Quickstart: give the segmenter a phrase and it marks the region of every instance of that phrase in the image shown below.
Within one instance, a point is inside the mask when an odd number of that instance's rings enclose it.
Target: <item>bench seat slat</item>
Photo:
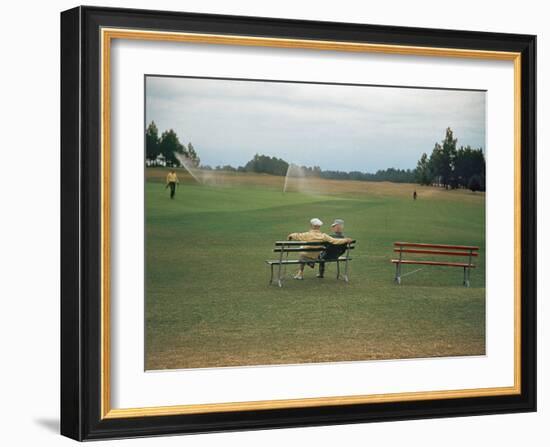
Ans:
[[[475,252],[469,253],[471,252],[453,251],[434,250],[414,249],[400,249],[396,248],[393,252],[401,253],[428,254],[438,255],[461,256],[470,256],[477,257],[479,253]]]
[[[421,243],[399,242],[394,242],[394,246],[413,247],[436,248],[448,249],[465,250],[479,250],[478,246],[453,245],[441,244],[431,244]]]
[[[473,268],[477,267],[473,264],[453,262],[426,261],[416,260],[406,260],[392,259],[391,261],[392,263],[411,264],[427,265],[440,266],[447,266],[460,267]]]

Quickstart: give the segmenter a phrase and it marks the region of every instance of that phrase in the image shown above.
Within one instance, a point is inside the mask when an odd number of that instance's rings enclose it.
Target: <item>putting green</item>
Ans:
[[[282,194],[283,177],[249,174],[218,173],[218,185],[198,185],[180,171],[181,185],[174,200],[170,200],[162,182],[165,172],[161,169],[147,169],[146,190],[146,369],[159,369],[445,356],[485,354],[485,196],[467,191],[446,191],[417,185],[312,179],[312,186],[319,194],[292,192]],[[330,219],[343,218],[346,222],[346,234],[358,240],[351,264],[350,284],[335,280],[335,266],[329,265],[325,280],[316,279],[314,270],[306,269],[304,281],[291,280],[291,267],[282,289],[268,285],[269,274],[265,259],[274,259],[273,242],[285,238],[289,232],[306,231],[310,217],[318,217],[326,223],[322,230],[328,231]],[[470,289],[462,287],[462,269],[445,267],[426,268],[404,277],[401,287],[393,284],[392,243],[397,240],[419,242],[480,245],[480,255],[472,272]],[[404,273],[411,272],[421,266],[404,267]],[[414,188],[419,193],[418,201],[411,200]]]

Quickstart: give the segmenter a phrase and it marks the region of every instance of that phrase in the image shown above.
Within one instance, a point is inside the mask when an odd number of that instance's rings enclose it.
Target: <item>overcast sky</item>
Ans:
[[[203,163],[212,166],[230,164],[234,166],[243,165],[256,153],[279,157],[293,163],[310,166],[317,165],[323,169],[372,172],[390,167],[401,168],[414,168],[422,152],[430,153],[435,143],[443,139],[446,128],[451,126],[460,145],[485,148],[485,92],[379,87],[177,78],[146,77],[146,124],[155,120],[160,132],[173,128],[184,144],[192,142]]]

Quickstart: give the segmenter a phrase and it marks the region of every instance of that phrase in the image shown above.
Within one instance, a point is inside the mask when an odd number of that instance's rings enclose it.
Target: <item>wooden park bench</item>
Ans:
[[[272,251],[279,254],[279,258],[275,260],[265,260],[270,267],[271,273],[269,284],[273,284],[275,279],[277,286],[282,287],[282,281],[285,274],[287,265],[295,265],[312,263],[317,264],[322,262],[327,263],[336,263],[337,267],[337,272],[336,279],[340,279],[341,276],[346,282],[350,282],[348,274],[349,268],[349,263],[352,259],[350,256],[350,250],[354,249],[355,240],[345,245],[346,250],[344,254],[337,258],[324,260],[318,259],[314,259],[303,261],[296,259],[289,259],[289,255],[301,252],[318,252],[331,245],[330,243],[295,241],[276,241],[274,250]],[[341,274],[340,262],[344,264],[344,271],[342,275]],[[274,279],[274,270],[277,266],[277,275]]]
[[[399,254],[399,258],[390,260],[396,265],[395,283],[401,284],[402,273],[401,275],[402,265],[445,266],[463,268],[464,273],[463,280],[463,284],[466,288],[470,286],[470,273],[471,269],[477,267],[472,263],[472,258],[477,257],[478,253],[479,247],[475,246],[451,245],[400,242],[394,242],[394,252]],[[468,262],[452,262],[439,258],[435,260],[426,260],[425,257],[436,257],[434,256],[455,257],[468,257]],[[410,255],[422,255],[423,260],[417,259],[406,259],[403,257]]]

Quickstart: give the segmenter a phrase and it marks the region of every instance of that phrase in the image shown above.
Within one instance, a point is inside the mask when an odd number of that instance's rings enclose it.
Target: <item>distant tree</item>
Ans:
[[[447,128],[443,141],[435,144],[429,159],[425,153],[423,153],[417,164],[416,173],[416,181],[421,184],[427,185],[432,184],[439,186],[455,188],[469,188],[471,177],[476,176],[472,183],[473,186],[485,191],[485,160],[482,148],[473,150],[470,146],[460,147],[457,151],[457,141],[451,128]]]
[[[320,176],[321,171],[320,167],[316,166],[311,167],[307,166],[303,165],[305,166],[300,166],[300,169],[305,177],[316,177]],[[285,173],[286,175],[286,170]]]
[[[263,173],[281,176],[285,176],[289,165],[285,160],[274,157],[271,157],[264,155],[255,154],[253,158],[244,166],[244,170],[247,172]]]
[[[426,153],[423,153],[417,164],[415,174],[415,178],[418,183],[422,185],[432,185],[432,173],[429,159]]]
[[[197,154],[191,142],[190,141],[187,147],[187,153],[188,157],[196,168],[200,165],[200,159]]]
[[[183,144],[174,130],[170,129],[163,132],[159,138],[159,131],[154,121],[151,122],[146,129],[146,159],[153,161],[162,153],[168,166],[180,166],[181,164],[175,154],[181,154],[187,159],[196,167],[200,167],[200,158],[196,150],[190,141],[187,147]]]
[[[152,122],[147,126],[146,133],[146,158],[149,160],[155,160],[160,153],[160,141],[157,127],[154,121],[150,121]]]
[[[456,147],[457,139],[454,137],[452,129],[447,127],[445,137],[441,143],[435,143],[432,153],[429,160],[429,165],[432,176],[432,183],[445,187],[453,186],[457,183],[454,177],[454,161],[456,154]]]
[[[457,140],[454,136],[453,132],[449,126],[446,130],[445,138],[442,142],[442,150],[444,162],[443,167],[443,172],[441,173],[443,180],[443,184],[446,186],[451,184],[452,180],[453,173],[454,167],[454,161],[456,154],[456,150]]]
[[[181,154],[187,157],[187,153],[185,147],[181,143],[176,133],[173,129],[169,130],[164,132],[163,133],[160,140],[159,151],[164,155],[166,159],[167,165],[172,166],[180,166],[181,164],[177,158],[175,154]]]
[[[434,183],[438,186],[445,186],[443,178],[443,174],[446,170],[446,162],[442,147],[439,143],[435,143],[435,144],[429,159],[429,164],[430,170],[433,174],[432,179],[432,183]]]
[[[472,155],[472,160],[473,168],[475,175],[479,177],[480,188],[481,192],[486,190],[486,164],[484,155],[482,149],[476,149],[478,150],[473,150]]]
[[[476,174],[479,178],[481,190],[484,190],[485,164],[485,158],[482,149],[473,149],[469,146],[464,147],[461,147],[457,152],[455,159],[454,168],[455,174],[458,180],[459,186],[466,188],[469,184],[469,180]]]
[[[471,156],[471,149],[469,145],[465,148],[461,146],[457,151],[454,163],[454,172],[459,184],[464,187],[474,173],[472,169]]]
[[[469,189],[474,192],[476,191],[480,191],[482,188],[482,184],[480,176],[476,174],[471,177],[468,183],[468,189]]]

